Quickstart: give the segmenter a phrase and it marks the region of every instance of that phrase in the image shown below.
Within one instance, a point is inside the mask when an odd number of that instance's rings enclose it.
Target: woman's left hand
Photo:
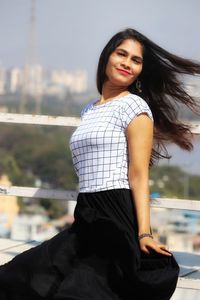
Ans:
[[[162,244],[160,244],[153,239],[149,237],[143,237],[139,242],[141,251],[145,252],[146,254],[150,254],[150,251],[153,250],[157,252],[158,253],[168,256],[172,256],[172,255],[169,250],[167,246]]]

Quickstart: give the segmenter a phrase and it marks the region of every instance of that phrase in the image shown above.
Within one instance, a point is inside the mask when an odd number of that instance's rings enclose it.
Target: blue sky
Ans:
[[[113,0],[36,0],[36,25],[37,39],[38,61],[47,68],[65,68],[71,70],[79,68],[83,68],[87,70],[90,78],[90,82],[95,82],[95,77],[96,67],[101,50],[113,34],[127,27],[132,27],[140,31],[160,45],[177,54],[186,57],[200,60],[200,41],[199,37],[200,21],[199,15],[200,7],[200,0],[170,0],[166,1],[160,0],[122,0],[124,1]],[[0,52],[0,63],[7,68],[16,65],[23,66],[25,61],[28,37],[31,4],[31,0],[0,0],[0,39],[1,43]]]

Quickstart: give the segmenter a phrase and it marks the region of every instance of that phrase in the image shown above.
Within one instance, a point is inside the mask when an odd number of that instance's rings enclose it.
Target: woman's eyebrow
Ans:
[[[125,49],[121,48],[116,48],[117,51],[121,51],[125,53],[127,56],[129,54]],[[133,58],[140,59],[138,60],[143,61],[143,57],[137,55],[133,55]]]

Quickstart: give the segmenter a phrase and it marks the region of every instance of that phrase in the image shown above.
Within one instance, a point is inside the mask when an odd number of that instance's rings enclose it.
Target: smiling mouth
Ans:
[[[130,75],[131,75],[131,73],[123,69],[117,69],[118,72],[122,74],[127,76]]]

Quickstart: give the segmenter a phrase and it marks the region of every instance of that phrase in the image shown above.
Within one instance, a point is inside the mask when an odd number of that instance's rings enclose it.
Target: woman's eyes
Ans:
[[[137,64],[141,64],[143,62],[139,60],[138,59],[133,57],[132,60],[133,62]],[[124,53],[122,52],[121,52],[117,52],[117,55],[124,57],[128,56]]]
[[[143,62],[136,60],[138,59],[133,59],[132,61],[137,64],[141,64]]]
[[[121,56],[126,56],[125,53],[120,52],[116,53]]]

